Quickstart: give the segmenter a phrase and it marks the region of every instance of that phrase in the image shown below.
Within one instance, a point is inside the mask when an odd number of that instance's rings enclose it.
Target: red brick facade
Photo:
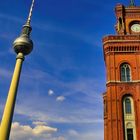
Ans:
[[[104,140],[128,140],[125,135],[124,119],[123,112],[123,97],[126,96],[131,96],[133,100],[134,104],[135,126],[136,131],[135,136],[136,137],[131,140],[140,140],[140,32],[138,31],[132,31],[131,26],[134,24],[140,24],[140,7],[136,6],[132,7],[126,7],[120,4],[118,4],[115,9],[117,23],[115,27],[116,29],[117,34],[116,35],[112,35],[106,36],[103,38],[103,43],[104,59],[106,67],[106,91],[103,95],[104,103]],[[125,81],[121,81],[121,72],[120,67],[122,63],[126,63],[130,65],[131,71],[131,80],[127,82]]]

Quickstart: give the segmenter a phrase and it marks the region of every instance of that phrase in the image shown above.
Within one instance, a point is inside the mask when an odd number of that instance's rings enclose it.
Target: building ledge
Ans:
[[[106,85],[111,84],[131,84],[140,83],[140,80],[135,80],[127,82],[123,81],[115,81],[111,80],[113,81],[108,81],[107,80]]]
[[[133,34],[129,35],[108,35],[102,38],[104,39],[102,39],[103,45],[104,45],[108,43],[112,43],[117,42],[115,43],[120,42],[126,42],[124,43],[129,42],[140,42],[140,34],[132,35]]]

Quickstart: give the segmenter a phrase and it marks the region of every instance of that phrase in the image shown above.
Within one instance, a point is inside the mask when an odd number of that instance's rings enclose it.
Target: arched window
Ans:
[[[123,114],[124,128],[125,136],[125,140],[136,140],[136,133],[135,118],[134,103],[133,98],[130,96],[128,95],[124,97],[123,100]]]
[[[125,82],[130,81],[131,81],[131,73],[129,64],[125,63],[123,63],[120,67],[120,71],[121,81],[127,81]]]
[[[132,113],[131,102],[130,98],[125,98],[125,113],[127,114],[131,114]]]

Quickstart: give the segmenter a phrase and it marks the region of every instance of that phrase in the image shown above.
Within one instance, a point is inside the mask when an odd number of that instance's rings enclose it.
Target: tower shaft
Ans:
[[[30,9],[29,16],[26,23],[23,27],[21,35],[13,42],[13,47],[15,51],[17,54],[17,56],[15,68],[12,79],[8,95],[4,111],[0,127],[0,140],[9,140],[9,138],[11,127],[14,110],[16,99],[16,98],[18,87],[20,76],[22,65],[22,64],[24,60],[24,56],[29,54],[32,51],[33,47],[33,43],[31,39],[30,38],[30,34],[32,29],[30,25],[32,13],[33,8],[35,0],[32,0],[31,8]]]
[[[20,76],[22,65],[23,60],[24,62],[24,55],[21,53],[20,53],[17,55],[15,68],[12,79],[9,91],[6,103],[3,115],[0,127],[0,140],[9,140],[9,138],[11,126],[14,110],[15,103],[16,99],[17,92]]]

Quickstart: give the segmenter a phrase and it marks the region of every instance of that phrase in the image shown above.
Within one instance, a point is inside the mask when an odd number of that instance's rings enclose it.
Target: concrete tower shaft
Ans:
[[[32,13],[33,8],[34,4],[34,0],[32,0],[32,4],[30,9],[29,16],[26,23],[23,27],[21,35],[14,41],[13,45],[14,49],[17,54],[15,68],[12,79],[8,95],[6,103],[3,114],[2,120],[0,126],[0,140],[9,140],[9,138],[11,127],[12,120],[14,112],[15,102],[16,102],[16,98],[18,87],[20,77],[22,66],[22,64],[24,60],[24,55],[26,55],[30,53],[32,51],[33,47],[33,43],[31,39],[30,38],[30,33],[32,29],[30,25]]]

